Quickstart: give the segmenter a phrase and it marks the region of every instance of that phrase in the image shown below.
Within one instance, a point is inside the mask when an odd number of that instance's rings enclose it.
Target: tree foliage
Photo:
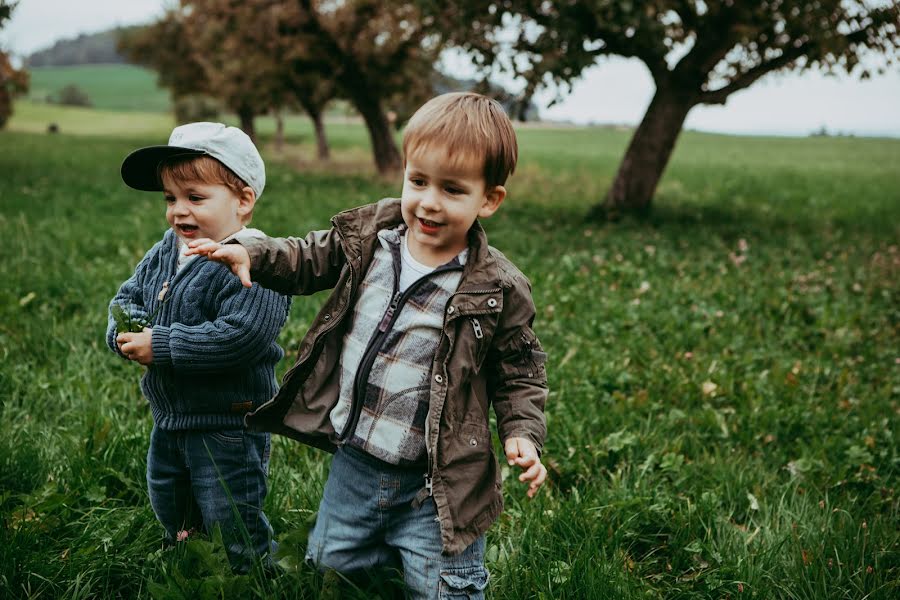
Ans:
[[[154,69],[157,73],[159,85],[169,89],[174,99],[191,94],[203,94],[209,92],[210,86],[202,65],[196,58],[195,49],[187,35],[187,28],[175,9],[167,11],[161,19],[147,26],[124,31],[119,39],[118,48],[130,62]]]
[[[630,0],[595,0],[587,2],[546,2],[538,0],[477,0],[447,5],[426,0],[420,3],[429,14],[442,15],[454,43],[472,53],[477,63],[489,68],[503,63],[503,56],[514,56],[505,66],[533,86],[557,84],[563,90],[601,57],[612,55],[637,58],[645,64],[656,84],[656,94],[627,151],[612,188],[594,214],[614,214],[631,210],[646,210],[689,110],[697,104],[723,104],[731,94],[750,86],[770,72],[816,68],[828,73],[843,72],[865,77],[896,64],[900,45],[900,11],[896,2],[861,0],[652,0],[641,2]]]
[[[57,91],[56,96],[50,96],[48,100],[59,104],[68,106],[89,107],[93,105],[88,94],[81,88],[75,84],[67,84]]]
[[[13,66],[8,53],[0,49],[0,129],[4,128],[13,112],[13,100],[16,96],[28,92],[30,79],[28,72],[24,69],[18,69]],[[0,0],[0,30],[10,17],[18,2],[11,2],[7,0]]]
[[[299,0],[289,3],[293,16],[282,23],[280,35],[293,49],[287,59],[296,73],[332,79],[339,95],[349,100],[363,118],[369,132],[376,168],[383,174],[401,167],[400,154],[392,135],[390,110],[401,123],[412,110],[433,94],[430,82],[436,60],[443,46],[443,36],[434,19],[422,17],[418,7],[408,2],[382,2],[374,0],[347,0],[340,2],[321,0]]]
[[[418,7],[406,2],[302,0],[183,0],[162,19],[140,32],[124,36],[120,47],[132,61],[154,68],[160,73],[160,83],[172,90],[174,96],[202,93],[221,99],[227,107],[242,116],[242,126],[249,127],[243,116],[298,105],[310,115],[316,126],[320,156],[328,156],[321,118],[326,103],[336,95],[346,98],[361,114],[369,131],[377,169],[384,173],[400,167],[400,156],[389,125],[403,121],[434,92],[430,82],[443,41],[433,19],[422,19]]]

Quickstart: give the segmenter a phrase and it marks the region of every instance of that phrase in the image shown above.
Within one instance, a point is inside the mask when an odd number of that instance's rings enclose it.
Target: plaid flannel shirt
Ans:
[[[398,306],[389,330],[378,332],[389,323],[389,306],[397,293],[401,261],[401,236],[405,234],[405,225],[378,233],[380,245],[360,286],[351,325],[344,336],[341,358],[340,397],[330,416],[333,427],[348,443],[388,463],[400,465],[426,464],[425,425],[429,404],[432,363],[440,338],[446,304],[461,280],[462,265],[460,256],[412,284],[403,295],[405,302]],[[358,419],[353,427],[352,408],[355,394],[360,405]],[[364,358],[374,356],[367,374],[357,372],[366,366]],[[357,377],[367,377],[357,390]],[[381,348],[371,348],[374,341]]]

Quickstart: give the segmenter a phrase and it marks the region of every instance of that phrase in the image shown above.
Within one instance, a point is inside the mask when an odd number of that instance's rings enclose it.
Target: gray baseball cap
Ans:
[[[253,189],[257,198],[261,197],[265,184],[265,167],[259,152],[249,137],[238,128],[210,122],[195,122],[176,127],[171,133],[168,145],[150,146],[133,151],[124,160],[121,166],[121,178],[130,187],[144,191],[163,191],[159,175],[159,167],[166,160],[177,157],[210,156],[220,161]]]

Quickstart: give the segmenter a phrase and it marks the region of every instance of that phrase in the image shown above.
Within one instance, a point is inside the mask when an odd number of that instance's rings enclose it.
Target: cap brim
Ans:
[[[159,165],[163,162],[174,157],[206,156],[206,152],[189,148],[170,146],[150,146],[133,151],[124,160],[121,166],[121,175],[125,184],[134,189],[145,191],[162,191],[163,187],[158,175]]]

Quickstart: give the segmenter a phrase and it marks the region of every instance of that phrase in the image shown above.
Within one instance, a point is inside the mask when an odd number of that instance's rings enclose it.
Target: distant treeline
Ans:
[[[59,66],[66,66],[90,64],[106,64],[127,63],[125,59],[117,50],[117,40],[122,33],[137,27],[122,27],[91,34],[82,34],[76,38],[57,41],[54,45],[46,49],[31,54],[26,60],[28,67]]]
[[[125,64],[129,62],[117,51],[117,43],[121,34],[140,29],[141,25],[111,29],[91,34],[82,34],[72,39],[59,40],[51,47],[31,54],[26,60],[27,67],[42,67],[96,64]],[[433,83],[434,91],[437,94],[453,90],[475,88],[477,80],[460,80],[445,74],[440,74]],[[511,97],[500,85],[492,84],[490,89],[508,112],[513,112],[513,103]],[[537,120],[538,110],[534,102],[530,101],[524,115],[527,120]]]

